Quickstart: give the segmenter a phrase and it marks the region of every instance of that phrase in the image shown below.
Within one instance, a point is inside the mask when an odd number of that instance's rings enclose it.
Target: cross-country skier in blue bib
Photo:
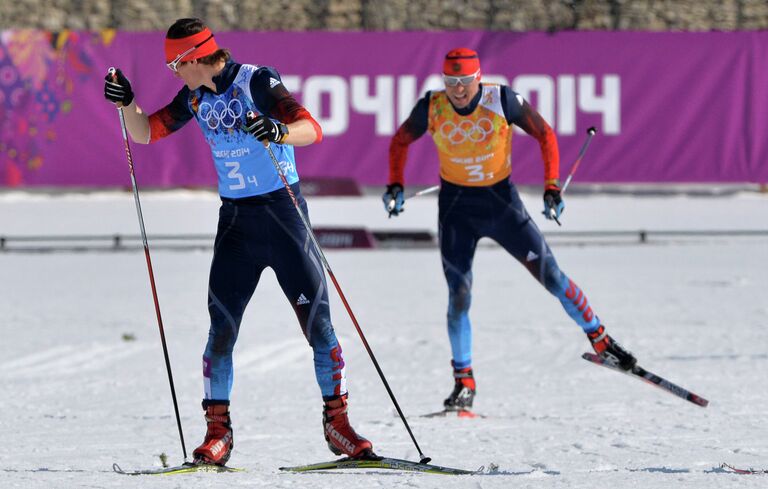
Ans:
[[[366,458],[372,454],[372,444],[353,430],[347,417],[347,392],[342,351],[331,322],[326,282],[320,259],[310,242],[307,232],[263,144],[268,141],[305,215],[308,209],[300,192],[293,147],[318,143],[322,137],[321,128],[308,112],[287,92],[275,68],[234,63],[227,50],[219,48],[213,35],[200,19],[180,19],[169,28],[165,41],[166,64],[185,85],[168,105],[148,116],[136,104],[130,83],[120,70],[105,79],[105,98],[124,107],[126,124],[132,139],[139,143],[150,143],[169,135],[194,118],[210,146],[218,177],[218,188],[222,202],[209,280],[208,305],[211,323],[203,360],[205,395],[203,402],[207,431],[204,441],[194,452],[195,461],[224,465],[229,458],[233,447],[233,435],[229,409],[233,375],[232,355],[245,308],[265,267],[272,267],[283,291],[296,313],[303,333],[313,350],[315,371],[324,402],[323,427],[328,446],[335,454]],[[258,115],[255,119],[245,117],[250,110]]]

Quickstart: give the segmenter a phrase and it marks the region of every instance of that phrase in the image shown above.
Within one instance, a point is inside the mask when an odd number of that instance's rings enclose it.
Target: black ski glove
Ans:
[[[110,72],[105,76],[104,95],[106,99],[116,104],[119,103],[123,106],[127,106],[130,105],[134,98],[130,82],[123,74],[120,69],[116,69],[113,76]]]
[[[246,123],[244,130],[253,135],[258,141],[266,141],[279,144],[282,144],[285,139],[288,135],[289,131],[286,125],[278,121],[273,120],[264,115],[255,116],[251,111],[246,115]]]
[[[382,196],[382,200],[384,204],[385,211],[388,212],[389,217],[397,216],[402,212],[404,212],[404,187],[399,183],[393,183],[386,186],[386,191]]]
[[[546,219],[553,220],[551,219],[557,220],[564,210],[565,206],[561,196],[561,191],[558,185],[550,184],[545,187],[545,191],[543,196],[544,204],[544,209],[543,213]]]

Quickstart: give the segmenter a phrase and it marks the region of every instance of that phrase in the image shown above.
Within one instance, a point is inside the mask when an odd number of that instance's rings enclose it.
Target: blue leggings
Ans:
[[[472,263],[479,238],[489,237],[498,243],[517,260],[553,295],[560,301],[568,315],[586,332],[593,332],[601,323],[593,312],[583,291],[561,271],[550,249],[536,225],[527,212],[514,185],[507,180],[487,187],[473,187],[459,186],[443,181],[439,197],[439,239],[443,269],[449,291],[449,301],[447,317],[448,332],[452,350],[454,367],[458,369],[471,366],[472,333],[468,314],[471,303]]]
[[[265,195],[235,200],[224,200],[220,209],[219,222],[209,280],[208,307],[211,322],[208,340],[203,359],[205,402],[229,402],[233,381],[233,369],[232,354],[245,308],[256,288],[263,270],[269,266],[274,270],[279,284],[296,314],[302,331],[314,353],[315,375],[325,400],[346,393],[345,370],[340,346],[331,323],[326,282],[322,264],[285,188]],[[306,203],[300,193],[298,183],[292,186],[306,216],[307,210]]]

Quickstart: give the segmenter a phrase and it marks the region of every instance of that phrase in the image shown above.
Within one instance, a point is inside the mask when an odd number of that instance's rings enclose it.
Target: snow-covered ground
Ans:
[[[552,298],[498,247],[482,247],[476,256],[472,317],[475,335],[476,408],[486,419],[431,419],[418,416],[438,409],[452,386],[449,349],[444,320],[447,296],[436,249],[329,251],[325,252],[423,450],[436,464],[471,469],[498,465],[496,473],[456,477],[376,471],[366,473],[286,474],[277,467],[334,459],[321,437],[321,402],[313,374],[311,354],[272,273],[266,272],[248,309],[236,351],[236,374],[232,403],[236,447],[230,463],[248,472],[233,474],[198,474],[137,479],[112,473],[113,461],[128,469],[159,466],[162,452],[175,464],[182,458],[143,253],[0,253],[0,384],[3,414],[0,418],[0,488],[268,487],[315,488],[361,487],[532,488],[567,487],[656,488],[766,487],[767,475],[737,476],[718,470],[720,462],[768,469],[768,298],[768,237],[704,238],[677,241],[553,247],[562,268],[583,287],[611,334],[632,350],[643,366],[711,400],[705,410],[628,377],[592,365],[579,358],[589,343]],[[768,229],[768,196],[744,192],[722,197],[602,195],[569,195],[562,230]],[[200,359],[207,335],[206,290],[210,251],[185,252],[156,250],[152,256],[188,453],[202,440]],[[138,226],[130,192],[56,195],[0,193],[0,235],[137,234]],[[353,425],[385,455],[413,459],[418,456],[336,294],[332,292],[332,312],[346,357]],[[309,199],[314,224],[363,225],[373,229],[437,229],[435,196],[414,199],[400,219],[386,219],[377,197]],[[217,208],[216,196],[204,192],[172,191],[141,195],[148,234],[214,233]],[[539,211],[540,194],[524,194],[530,210]],[[557,226],[541,222],[545,232]]]

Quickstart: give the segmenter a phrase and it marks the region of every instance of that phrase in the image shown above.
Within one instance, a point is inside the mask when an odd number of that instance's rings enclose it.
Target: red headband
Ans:
[[[170,39],[166,38],[164,45],[166,62],[171,63],[178,56],[199,44],[201,45],[195,49],[183,58],[182,62],[201,58],[215,53],[218,49],[217,44],[210,30],[206,28],[200,32],[180,39]]]
[[[444,74],[452,76],[462,76],[475,74],[480,68],[479,58],[477,52],[467,48],[458,48],[449,51],[445,57],[443,69]]]

